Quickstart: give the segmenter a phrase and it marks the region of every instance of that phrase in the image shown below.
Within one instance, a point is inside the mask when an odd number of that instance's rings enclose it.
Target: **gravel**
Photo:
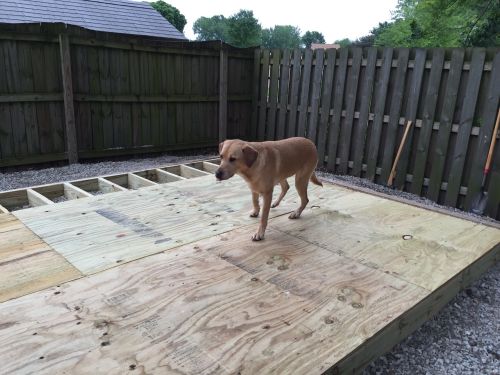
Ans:
[[[500,264],[497,264],[479,280],[456,296],[448,305],[405,340],[393,348],[392,351],[372,362],[364,371],[364,375],[379,374],[402,374],[423,375],[446,374],[471,374],[500,375]],[[49,183],[65,181],[153,168],[165,165],[214,156],[214,152],[195,155],[164,155],[157,157],[139,158],[123,161],[107,161],[41,169],[19,170],[0,174],[0,191]],[[341,181],[392,195],[396,195],[431,206],[439,205],[420,197],[381,186],[359,178],[348,176],[338,176],[319,171],[317,176],[333,182]]]

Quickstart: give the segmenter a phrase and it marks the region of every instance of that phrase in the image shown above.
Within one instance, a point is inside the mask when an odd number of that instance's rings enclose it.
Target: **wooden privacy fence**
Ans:
[[[363,177],[381,184],[386,184],[406,121],[412,121],[415,126],[411,128],[396,171],[395,186],[442,204],[467,210],[471,208],[472,200],[481,187],[483,168],[491,139],[499,102],[500,84],[500,51],[496,49],[406,49],[348,48],[337,50],[255,50],[252,125],[253,137],[262,141],[305,135],[316,142],[320,158],[319,166],[336,173]],[[500,215],[500,147],[496,147],[492,168],[486,183],[488,194],[487,214],[497,219]]]
[[[153,38],[95,32],[62,24],[10,25],[2,24],[0,28],[0,167],[14,165],[69,159],[86,158],[212,146],[216,146],[221,137],[246,137],[250,127],[253,59],[253,49],[237,49],[218,42],[184,42],[160,40]]]

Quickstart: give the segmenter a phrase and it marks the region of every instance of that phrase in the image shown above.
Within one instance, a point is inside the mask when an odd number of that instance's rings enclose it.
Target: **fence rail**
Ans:
[[[73,144],[76,149],[73,157],[88,158],[215,146],[221,137],[246,137],[250,127],[253,56],[253,50],[233,48],[219,42],[179,42],[96,32],[60,24],[0,25],[0,167],[68,159],[72,156],[68,149]],[[71,140],[72,128],[76,139]]]
[[[279,139],[294,136],[306,136],[317,144],[321,167],[333,172],[363,177],[381,184],[386,184],[403,132],[403,125],[411,120],[413,124],[396,170],[395,186],[445,205],[470,210],[473,198],[480,192],[483,169],[497,113],[500,93],[500,51],[496,49],[409,49],[348,48],[337,50],[255,50],[252,125],[252,136],[259,140]],[[486,183],[488,194],[487,215],[500,218],[500,147],[496,147],[492,169]]]

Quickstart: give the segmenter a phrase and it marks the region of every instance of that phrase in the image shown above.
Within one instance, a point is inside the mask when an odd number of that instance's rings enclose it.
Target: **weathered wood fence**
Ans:
[[[61,24],[7,25],[0,25],[0,167],[69,159],[98,157],[215,146],[221,137],[246,137],[250,127],[253,60],[253,50],[237,49],[218,42],[179,42],[96,32]]]
[[[411,130],[397,167],[395,186],[443,204],[468,210],[481,185],[483,169],[498,108],[500,89],[500,51],[480,49],[404,49],[351,48],[336,50],[255,50],[252,126],[252,136],[259,140],[270,140],[304,135],[317,142],[320,158],[320,166],[336,173],[358,176],[383,184],[387,181],[406,121],[411,120],[415,125]],[[500,145],[495,151],[491,173],[486,182],[488,197],[487,214],[498,219],[500,213]]]

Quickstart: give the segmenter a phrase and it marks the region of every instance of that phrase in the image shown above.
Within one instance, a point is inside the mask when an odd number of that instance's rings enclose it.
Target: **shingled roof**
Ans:
[[[85,28],[92,30],[126,34],[154,36],[165,38],[186,40],[185,36],[160,15],[149,3],[126,0],[0,0],[0,23],[53,23],[60,22]]]

